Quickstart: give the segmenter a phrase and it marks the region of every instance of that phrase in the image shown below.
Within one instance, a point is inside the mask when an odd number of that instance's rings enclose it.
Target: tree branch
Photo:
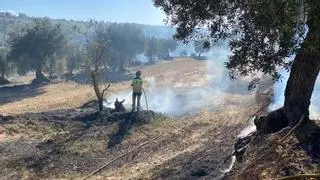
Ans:
[[[105,91],[107,91],[111,85],[112,84],[108,84],[108,86],[104,89],[103,90],[101,95],[103,99]]]

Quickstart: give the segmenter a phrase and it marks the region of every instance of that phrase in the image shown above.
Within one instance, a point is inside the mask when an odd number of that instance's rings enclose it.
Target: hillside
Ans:
[[[17,28],[21,28],[23,25],[30,24],[32,21],[34,17],[30,17],[24,14],[20,14],[17,16],[10,14],[11,13],[0,12],[0,41],[3,41],[5,34],[3,33],[9,33],[12,31],[17,30]],[[80,44],[84,43],[84,40],[82,36],[72,30],[72,27],[76,25],[77,26],[81,29],[85,28],[87,26],[88,22],[82,21],[77,21],[61,19],[51,19],[51,21],[55,24],[61,24],[62,31],[65,36],[71,39],[76,43],[80,43]],[[133,24],[141,28],[143,32],[144,32],[146,37],[153,37],[160,38],[171,39],[175,31],[173,28],[166,26],[157,26],[137,24]]]

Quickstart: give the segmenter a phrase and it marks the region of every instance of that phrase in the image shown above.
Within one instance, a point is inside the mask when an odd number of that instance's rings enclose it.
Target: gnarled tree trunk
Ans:
[[[320,41],[319,30],[319,22],[320,14],[318,9],[320,4],[316,1],[313,2],[317,3],[312,6],[308,15],[307,26],[308,24],[308,32],[306,37],[301,47],[296,56],[292,66],[289,78],[287,84],[285,92],[284,112],[288,120],[289,126],[297,123],[303,114],[307,118],[305,119],[309,119],[309,109],[311,97],[320,68],[320,50],[319,46]]]
[[[320,56],[317,54],[311,54],[304,49],[301,49],[297,55],[293,63],[290,74],[287,84],[285,92],[285,100],[283,109],[286,117],[288,120],[289,125],[293,125],[297,123],[303,114],[309,120],[309,109],[311,97],[320,68]]]
[[[308,28],[308,32],[296,56],[292,65],[290,75],[286,86],[285,95],[285,99],[283,108],[272,112],[268,114],[268,116],[260,118],[255,121],[258,130],[266,132],[274,132],[288,125],[292,126],[298,123],[303,114],[306,120],[309,120],[309,107],[311,103],[311,98],[317,77],[319,73],[320,67],[320,27],[319,23],[320,15],[319,11],[320,5],[317,1],[310,1],[310,8],[308,12],[307,22]]]
[[[95,71],[91,71],[89,72],[90,74],[93,86],[96,96],[98,100],[98,109],[100,111],[98,112],[103,111],[103,97],[102,97],[100,92],[99,83],[97,79],[98,78],[97,76],[97,72]]]
[[[5,70],[1,71],[0,81],[0,85],[3,85],[8,84],[11,82],[5,78],[5,71],[3,71]]]
[[[50,80],[46,77],[44,76],[41,70],[42,69],[37,69],[36,72],[36,77],[33,81],[32,83],[35,84],[40,84],[46,82],[50,82]]]
[[[320,69],[320,55],[319,51],[313,49],[315,42],[319,41],[317,35],[312,34],[310,29],[306,38],[295,58],[292,65],[290,75],[286,86],[284,106],[280,109],[269,113],[266,117],[262,117],[255,120],[255,124],[260,132],[269,133],[276,132],[280,130],[288,125],[292,126],[298,123],[298,122],[304,114],[305,120],[309,120],[309,107],[311,103],[310,101],[318,74]]]
[[[5,76],[5,71],[3,69],[1,72],[1,78],[3,78],[4,80]]]

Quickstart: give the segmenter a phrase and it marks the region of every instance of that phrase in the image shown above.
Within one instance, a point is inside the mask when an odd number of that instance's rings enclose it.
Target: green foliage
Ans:
[[[174,37],[180,40],[189,40],[194,37],[208,40],[214,43],[222,39],[230,38],[230,47],[233,53],[226,65],[230,72],[230,77],[244,76],[261,72],[272,75],[275,79],[280,78],[275,67],[283,66],[288,68],[291,62],[287,61],[286,58],[291,56],[297,52],[302,42],[307,31],[306,24],[317,32],[319,24],[318,21],[309,21],[306,19],[319,19],[319,3],[313,0],[307,1],[294,0],[290,1],[277,0],[273,1],[265,0],[259,0],[255,1],[249,0],[240,1],[228,0],[154,0],[155,6],[162,8],[167,15],[169,23],[177,27],[177,32]],[[313,44],[314,47],[320,47],[319,44],[316,46]]]
[[[194,43],[194,47],[195,51],[198,55],[198,57],[200,57],[202,53],[207,52],[210,50],[210,46],[207,41],[196,40]]]
[[[0,48],[0,72],[1,78],[4,78],[7,72],[9,67],[8,64],[7,57],[8,49],[6,48]]]
[[[103,111],[103,100],[105,91],[109,88],[110,84],[106,89],[102,89],[102,85],[105,81],[105,72],[107,68],[106,60],[108,55],[107,52],[110,52],[110,47],[111,42],[110,37],[110,28],[106,23],[92,20],[91,19],[88,29],[84,34],[86,39],[85,50],[86,63],[86,67],[94,89],[98,102],[99,111]],[[90,30],[92,30],[92,34],[88,34]]]
[[[34,22],[35,25],[32,27],[28,27],[25,32],[18,34],[11,35],[10,42],[10,46],[11,50],[9,54],[10,60],[16,64],[18,68],[20,73],[25,73],[30,70],[34,70],[41,71],[45,64],[49,61],[55,61],[55,58],[52,58],[53,55],[59,53],[63,48],[66,42],[64,37],[61,32],[60,25],[54,25],[47,19],[36,19]]]
[[[131,62],[135,59],[136,55],[143,53],[145,44],[144,45],[145,38],[143,32],[140,27],[134,24],[130,24],[126,23],[122,24],[113,23],[109,25],[110,30],[109,28],[110,44],[108,54],[110,55],[108,58],[108,64],[112,69],[113,70],[118,70],[122,71],[124,69],[124,65]]]
[[[16,67],[19,74],[24,74],[31,70],[41,69],[47,71],[51,74],[57,73],[57,61],[65,61],[66,68],[71,72],[75,69],[81,68],[85,61],[88,47],[83,47],[88,45],[88,37],[93,37],[94,32],[93,28],[87,28],[92,26],[92,22],[78,21],[60,19],[56,20],[42,19],[33,18],[29,17],[24,14],[19,14],[19,17],[0,13],[0,44],[4,45],[8,44],[12,50],[9,55],[10,60]],[[108,34],[106,38],[109,44],[105,48],[102,59],[104,68],[109,71],[123,71],[125,66],[137,61],[136,56],[142,54],[148,54],[152,53],[153,59],[162,58],[169,56],[169,52],[175,50],[177,46],[177,41],[165,38],[170,38],[175,29],[162,26],[153,26],[125,23],[106,23],[102,24],[107,28]],[[148,48],[149,40],[151,35],[155,35],[156,42],[153,47]],[[69,46],[75,47],[64,47],[67,39]],[[60,42],[59,37],[64,37]]]
[[[67,48],[67,53],[66,51],[67,56],[67,60],[66,65],[68,70],[70,74],[73,74],[73,71],[78,68],[80,67],[83,62],[83,58],[84,59],[81,52],[82,51],[79,46],[71,45]]]
[[[161,58],[170,57],[169,52],[171,52],[175,51],[178,45],[178,44],[175,40],[169,39],[158,39],[158,57]]]
[[[95,71],[93,72],[102,76],[102,72],[106,69],[106,61],[108,49],[110,46],[110,44],[109,27],[104,23],[103,22],[91,21],[90,27],[88,28],[93,30],[93,34],[86,34],[85,55],[86,61],[85,61],[87,68],[90,72]]]
[[[158,50],[158,43],[156,38],[155,37],[151,37],[153,38],[147,39],[146,46],[145,56],[148,57],[150,65],[151,63],[152,65],[155,61],[157,56]]]
[[[146,46],[145,55],[149,60],[149,64],[153,64],[157,58],[165,58],[169,57],[169,52],[175,51],[178,45],[178,44],[175,40],[169,39],[158,39],[154,37],[153,37],[146,40]]]

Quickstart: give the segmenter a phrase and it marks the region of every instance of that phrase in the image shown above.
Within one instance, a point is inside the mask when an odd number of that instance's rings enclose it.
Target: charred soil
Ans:
[[[276,132],[268,134],[258,132],[252,135],[251,140],[242,158],[242,161],[236,163],[234,168],[226,178],[227,179],[251,180],[270,179],[275,179],[283,177],[295,176],[305,174],[316,176],[319,180],[320,168],[320,125],[319,121],[307,121],[299,126],[293,127],[286,127]],[[292,178],[295,179],[304,179],[303,177],[301,178]]]
[[[92,179],[120,178],[174,179],[195,179],[213,177],[217,178],[221,176],[222,170],[229,165],[222,162],[228,154],[232,153],[232,144],[236,134],[243,125],[239,124],[226,124],[219,127],[209,123],[201,122],[195,117],[175,120],[151,111],[129,112],[119,112],[111,113],[112,109],[107,108],[101,113],[96,111],[95,102],[90,102],[79,108],[66,110],[56,110],[39,113],[28,113],[0,117],[1,130],[0,139],[0,169],[4,170],[0,174],[5,179],[15,179],[72,178],[82,178],[106,162],[155,137],[161,135],[161,137],[143,147],[132,152],[112,163],[93,176]]]

